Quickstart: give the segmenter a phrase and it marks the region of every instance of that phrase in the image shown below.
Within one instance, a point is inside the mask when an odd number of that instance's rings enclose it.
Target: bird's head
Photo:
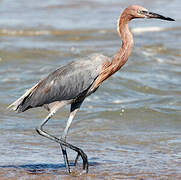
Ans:
[[[149,19],[152,18],[165,20],[170,21],[175,21],[174,19],[167,17],[165,17],[161,15],[151,12],[149,12],[146,8],[136,5],[132,5],[130,6],[124,10],[124,12],[126,15],[130,20],[136,18],[145,18]]]

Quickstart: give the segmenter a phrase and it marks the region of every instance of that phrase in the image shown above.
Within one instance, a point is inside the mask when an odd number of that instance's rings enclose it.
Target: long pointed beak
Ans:
[[[146,15],[147,18],[153,18],[165,20],[170,21],[175,21],[175,20],[169,17],[165,17],[161,15],[151,12],[148,12]]]

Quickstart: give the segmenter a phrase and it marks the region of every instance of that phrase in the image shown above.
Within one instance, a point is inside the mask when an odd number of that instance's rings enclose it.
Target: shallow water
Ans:
[[[118,72],[103,84],[96,93],[87,98],[73,122],[68,138],[69,142],[83,149],[88,156],[90,165],[89,174],[78,176],[82,165],[80,160],[78,167],[71,166],[73,173],[69,176],[65,171],[64,162],[58,145],[41,137],[34,130],[48,113],[42,108],[33,109],[21,114],[6,111],[6,107],[47,74],[58,67],[71,61],[95,53],[101,53],[108,56],[112,56],[120,46],[121,42],[116,32],[117,19],[121,11],[128,5],[127,1],[110,1],[106,0],[84,1],[70,1],[61,2],[56,0],[43,2],[39,0],[22,1],[2,1],[0,11],[1,16],[0,23],[0,122],[0,178],[39,179],[146,179],[181,179],[181,173],[181,97],[181,49],[181,19],[179,6],[180,0],[167,1],[163,0],[146,1],[142,0],[138,3],[153,11],[174,18],[177,22],[170,22],[154,20],[136,20],[129,24],[134,34],[135,44],[133,52],[126,65]],[[69,106],[56,114],[48,124],[46,128],[57,136],[61,136],[68,116]],[[76,155],[73,151],[68,151],[70,160],[74,159]],[[129,4],[138,4],[132,0]]]

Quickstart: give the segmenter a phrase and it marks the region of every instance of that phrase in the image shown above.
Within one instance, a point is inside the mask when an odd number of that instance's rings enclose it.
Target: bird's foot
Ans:
[[[78,150],[80,150],[77,154],[76,158],[74,162],[75,167],[76,166],[79,159],[79,157],[81,157],[83,161],[83,172],[82,170],[81,174],[88,173],[88,162],[87,155],[80,149]]]

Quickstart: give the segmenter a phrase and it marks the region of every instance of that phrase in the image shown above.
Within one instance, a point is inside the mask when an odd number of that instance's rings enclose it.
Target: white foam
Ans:
[[[120,100],[114,100],[113,103],[118,104],[122,103],[122,101]]]
[[[147,57],[151,57],[155,55],[157,53],[150,51],[151,52],[146,51],[142,51],[143,55],[145,55]]]
[[[135,34],[141,34],[147,32],[158,32],[166,30],[164,29],[166,28],[156,27],[141,27],[137,28],[134,28],[130,30]]]
[[[163,63],[164,61],[164,59],[160,58],[156,58],[156,61],[159,63]]]
[[[5,78],[0,81],[5,82],[9,82],[13,81],[13,82],[17,81],[17,82],[21,80],[18,78]]]
[[[51,31],[45,30],[16,30],[4,29],[0,29],[0,35],[8,35],[12,36],[21,35],[32,36],[47,35],[51,34]]]

